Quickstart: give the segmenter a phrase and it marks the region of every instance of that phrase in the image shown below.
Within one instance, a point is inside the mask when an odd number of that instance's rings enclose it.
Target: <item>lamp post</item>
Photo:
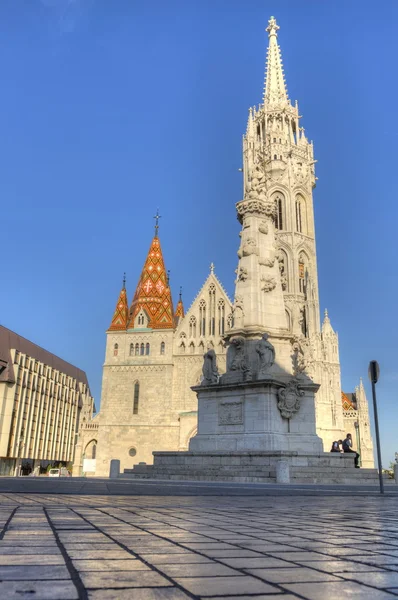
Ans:
[[[372,392],[374,412],[375,426],[376,441],[377,449],[378,465],[379,477],[380,493],[384,495],[384,486],[382,470],[381,452],[379,431],[378,416],[376,396],[376,389],[375,385],[379,378],[380,370],[377,361],[370,361],[369,366],[368,373],[372,386]]]
[[[359,425],[359,421],[358,420],[354,422],[354,425],[356,433],[356,440],[359,457],[359,461],[361,467],[362,466],[361,449],[360,429]]]

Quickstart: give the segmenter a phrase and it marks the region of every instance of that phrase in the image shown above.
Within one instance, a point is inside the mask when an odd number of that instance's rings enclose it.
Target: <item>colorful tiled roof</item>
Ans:
[[[127,294],[125,286],[125,278],[123,281],[123,286],[119,295],[119,296],[114,313],[111,324],[108,331],[118,331],[127,329],[128,321],[128,305]]]
[[[356,398],[355,394],[349,393],[351,394],[347,394],[343,392],[341,392],[343,410],[348,411],[356,411],[357,409]]]
[[[128,328],[133,328],[135,318],[142,308],[145,312],[149,320],[148,327],[154,329],[170,329],[175,328],[174,313],[170,288],[164,262],[159,237],[155,234],[150,247],[140,278],[130,309]]]

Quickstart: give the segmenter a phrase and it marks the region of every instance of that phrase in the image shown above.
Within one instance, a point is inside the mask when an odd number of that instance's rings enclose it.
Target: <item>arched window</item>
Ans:
[[[306,309],[304,306],[301,310],[300,318],[302,334],[306,337],[308,336],[307,317]]]
[[[215,334],[215,314],[216,310],[215,301],[215,296],[216,288],[214,283],[212,283],[209,287],[209,335],[214,336]]]
[[[96,444],[93,444],[92,449],[92,457],[90,458],[95,459],[96,459]]]
[[[277,160],[277,155],[275,154],[274,156],[274,160]]]
[[[233,315],[234,314],[230,313],[227,318],[227,321],[228,329],[231,329],[233,326]]]
[[[138,380],[134,385],[134,389],[133,406],[133,414],[138,414],[139,402],[139,396],[140,388]]]
[[[306,204],[305,199],[300,195],[296,195],[295,208],[296,230],[301,233],[307,234],[306,208]]]
[[[117,342],[114,346],[114,356],[118,356],[118,345]]]
[[[200,336],[204,336],[206,333],[206,302],[202,299],[199,304],[200,319],[199,322],[199,332]]]
[[[283,198],[282,196],[278,194],[275,198],[276,209],[275,218],[275,228],[279,230],[283,230],[284,228],[284,215],[283,213],[284,209],[284,205]]]
[[[219,335],[224,335],[225,331],[225,303],[223,299],[218,300],[218,331]]]
[[[182,354],[185,354],[186,348],[185,344],[183,341],[180,345],[180,350]]]
[[[296,221],[296,231],[301,233],[302,231],[302,222],[301,207],[301,203],[299,199],[296,199],[295,207]]]
[[[189,347],[191,355],[192,354],[196,353],[195,352],[195,346],[193,342],[192,341]]]
[[[140,354],[142,357],[145,353],[145,347],[144,343],[141,343],[140,350]]]
[[[192,315],[190,318],[189,323],[189,337],[196,337],[196,317]]]
[[[139,355],[139,345],[140,344],[136,343],[135,348],[135,354],[136,356]]]
[[[130,353],[129,351],[130,356],[134,355],[134,345],[132,342],[130,345]]]
[[[148,343],[146,343],[145,354],[148,355],[150,354],[150,344]]]
[[[160,354],[163,355],[165,354],[165,343],[163,340],[160,345]]]

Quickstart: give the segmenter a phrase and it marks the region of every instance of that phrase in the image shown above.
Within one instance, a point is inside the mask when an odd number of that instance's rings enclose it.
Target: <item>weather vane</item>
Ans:
[[[157,207],[157,212],[155,216],[153,217],[155,220],[155,237],[159,236],[158,235],[159,224],[159,220],[161,217],[160,213],[159,215],[159,210]]]

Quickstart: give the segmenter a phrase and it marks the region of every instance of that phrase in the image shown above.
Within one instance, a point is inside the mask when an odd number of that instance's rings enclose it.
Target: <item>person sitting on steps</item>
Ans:
[[[332,452],[336,452],[340,453],[341,451],[342,440],[338,440],[340,441],[336,441],[332,442],[332,446],[330,451]]]
[[[344,454],[345,453],[354,453],[355,455],[355,467],[359,469],[359,457],[360,455],[354,450],[352,450],[352,437],[350,433],[347,433],[346,438],[343,440],[342,445]]]

